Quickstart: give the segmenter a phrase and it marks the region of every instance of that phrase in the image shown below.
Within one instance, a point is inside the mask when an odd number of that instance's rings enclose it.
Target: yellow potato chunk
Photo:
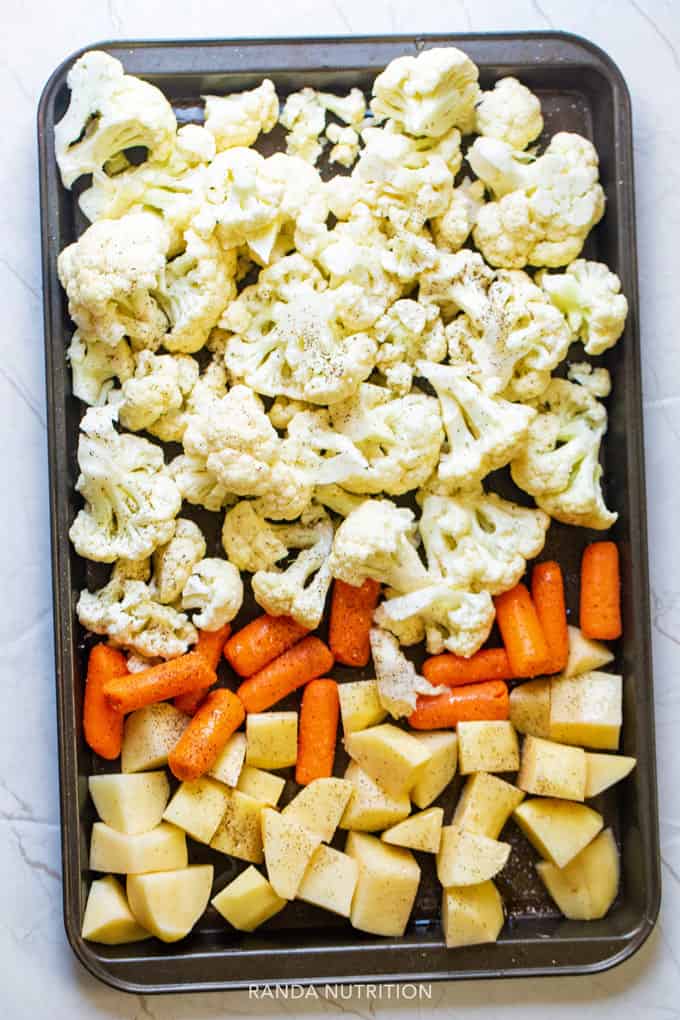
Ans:
[[[502,900],[493,882],[489,881],[477,885],[455,888],[444,888],[442,898],[442,923],[446,946],[452,948],[496,942],[504,923],[504,914]]]
[[[516,784],[525,792],[548,797],[558,797],[583,802],[585,795],[587,770],[585,752],[581,749],[534,737],[526,736],[523,746],[521,766]]]
[[[537,864],[537,870],[549,893],[559,908],[566,917],[573,920],[593,920],[603,918],[616,898],[620,877],[619,855],[611,829],[605,829],[561,870],[552,863],[545,861]]]
[[[515,809],[513,817],[529,840],[539,853],[558,867],[563,868],[599,833],[603,826],[602,816],[592,809],[582,804],[550,798],[532,798],[525,801]]]
[[[137,774],[106,774],[91,776],[88,781],[89,791],[100,819],[108,825],[122,833],[133,834],[149,831],[160,823],[169,795],[169,783],[164,770]]]
[[[297,759],[297,747],[298,713],[290,711],[278,711],[274,712],[252,713],[246,716],[246,735],[247,739],[246,764],[265,769],[276,769],[288,767],[295,764]]]
[[[388,723],[379,725],[351,733],[345,737],[344,743],[348,754],[378,785],[390,795],[399,796],[409,792],[423,773],[430,756],[425,746],[406,731]]]
[[[379,700],[377,683],[375,678],[363,681],[353,681],[340,684],[338,689],[343,730],[345,735],[357,731],[362,730],[380,723],[386,717],[387,713]]]
[[[320,907],[345,917],[349,917],[352,900],[358,878],[358,863],[346,854],[322,843],[315,851],[305,871],[297,893],[297,898],[303,901]]]
[[[120,883],[111,875],[93,881],[90,887],[82,925],[82,937],[87,940],[107,945],[116,945],[135,942],[151,937],[149,932],[139,925],[129,907],[125,893]]]
[[[593,797],[614,785],[630,774],[635,767],[637,762],[635,758],[621,755],[605,754],[586,752],[586,762],[587,772],[585,797],[589,798]]]
[[[611,662],[614,658],[613,652],[604,644],[596,640],[586,637],[579,628],[570,625],[568,629],[569,639],[569,654],[564,676],[570,677],[597,670]]]
[[[240,791],[269,806],[276,806],[285,786],[285,779],[272,773],[248,765],[244,765],[238,780],[236,788]]]
[[[261,828],[261,813],[265,805],[247,794],[227,787],[226,809],[214,835],[209,843],[211,847],[219,851],[256,864],[263,861],[263,854]]]
[[[92,829],[89,866],[91,870],[124,874],[134,874],[177,869],[187,866],[188,858],[185,834],[182,830],[164,822],[147,832],[135,834],[121,833],[101,822],[96,822]]]
[[[435,806],[415,814],[391,827],[382,834],[381,839],[390,844],[426,852],[437,853],[440,842],[444,810]]]
[[[354,762],[350,762],[345,773],[345,779],[351,783],[353,792],[340,822],[340,828],[371,832],[385,829],[404,819],[410,814],[411,806],[408,794],[402,794],[397,797],[391,796],[381,789],[373,779]]]
[[[473,885],[485,882],[495,876],[506,865],[511,849],[510,844],[491,839],[479,833],[467,831],[454,824],[442,828],[440,845],[437,857],[437,873],[439,880],[444,887]]]
[[[511,814],[524,797],[524,792],[499,777],[483,772],[472,774],[467,780],[457,804],[453,818],[453,823],[468,831],[478,833],[494,840],[498,837]]]
[[[520,733],[533,735],[538,737],[549,738],[550,734],[550,717],[551,681],[547,678],[539,678],[534,680],[527,681],[513,688],[510,694],[510,721]]]
[[[411,799],[416,806],[422,809],[427,807],[439,796],[452,780],[456,772],[458,760],[457,736],[455,732],[438,731],[440,732],[423,732],[410,734],[429,752],[430,757],[425,768],[410,792]]]
[[[519,767],[519,745],[514,726],[508,721],[476,721],[472,722],[460,722],[457,727],[460,774],[466,775],[476,772],[507,772],[516,771]]]
[[[246,749],[246,737],[244,733],[238,731],[230,737],[211,769],[209,775],[228,786],[236,787],[244,764]]]
[[[270,883],[254,866],[250,865],[218,894],[211,901],[216,910],[236,929],[250,933],[283,909],[287,901],[276,894]]]
[[[352,793],[352,784],[345,779],[331,777],[313,780],[296,795],[282,811],[283,816],[304,826],[311,831],[317,833],[324,842],[331,841]]]
[[[181,783],[164,812],[163,818],[182,829],[198,842],[209,843],[214,835],[227,807],[229,795],[229,788],[214,780],[205,776],[195,780]]]
[[[304,874],[314,852],[322,840],[319,835],[311,832],[298,823],[287,818],[272,808],[264,807],[261,818],[264,854],[268,876],[272,886],[278,895],[289,900],[295,898]]]
[[[206,909],[210,895],[213,878],[213,865],[191,865],[180,870],[140,875],[129,875],[127,881],[127,895],[131,910],[140,924],[164,942],[175,942],[189,934]]]
[[[362,833],[352,832],[348,835],[345,852],[358,863],[358,879],[351,907],[350,918],[351,924],[359,930],[383,936],[401,936],[404,932],[416,897],[420,876],[420,868],[410,851],[383,843],[378,838]]]
[[[551,696],[550,739],[601,750],[618,750],[622,720],[622,677],[615,674],[592,671],[575,677],[558,677],[552,681]]]
[[[191,719],[168,702],[160,702],[133,712],[125,719],[121,758],[121,769],[124,774],[161,768],[167,764],[168,754],[175,746]]]

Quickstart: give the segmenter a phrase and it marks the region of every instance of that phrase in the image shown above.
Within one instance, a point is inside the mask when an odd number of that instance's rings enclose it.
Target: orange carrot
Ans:
[[[318,778],[331,777],[333,770],[339,714],[339,699],[337,683],[331,679],[314,679],[305,686],[302,698],[299,720],[298,743],[298,754],[296,766],[296,780],[300,785],[305,785]]]
[[[329,629],[329,645],[337,662],[350,666],[360,667],[367,665],[370,657],[370,645],[369,634],[381,587],[377,581],[367,578],[360,587],[356,587],[336,579],[333,585]]]
[[[532,677],[546,672],[550,665],[550,651],[541,627],[536,610],[526,587],[521,583],[495,598],[496,618],[514,677]]]
[[[321,676],[330,670],[334,660],[332,654],[326,645],[314,636],[308,636],[241,684],[237,692],[248,712],[260,712],[270,707],[290,693],[311,680]]]
[[[448,653],[439,654],[425,660],[422,667],[422,673],[429,682],[435,686],[443,684],[453,687],[490,680],[508,680],[514,677],[505,648],[491,648],[482,650],[467,658]]]
[[[580,628],[587,637],[606,640],[614,640],[622,635],[622,627],[620,601],[620,577],[618,548],[614,542],[604,541],[590,544],[584,551],[581,566],[580,613]]]
[[[415,729],[428,730],[454,727],[458,722],[504,720],[509,718],[509,698],[507,685],[503,681],[494,680],[453,689],[442,694],[433,696],[419,695],[417,699],[416,708],[408,719],[409,725]]]
[[[209,693],[180,738],[178,742],[168,755],[168,764],[173,774],[182,781],[196,780],[211,768],[227,741],[244,720],[245,714],[242,703],[231,690],[220,688]]]
[[[236,673],[243,677],[249,677],[258,672],[297,643],[308,633],[308,629],[303,627],[290,617],[275,617],[265,614],[249,623],[228,640],[224,649],[224,655]]]
[[[128,713],[153,703],[166,700],[189,691],[204,690],[216,683],[216,673],[199,652],[191,652],[180,657],[159,664],[141,672],[110,680],[104,685],[104,692],[111,706],[121,713]]]
[[[549,649],[551,663],[545,672],[551,674],[560,672],[566,667],[569,651],[569,643],[563,576],[559,564],[554,561],[547,561],[536,565],[533,569],[531,580],[531,594],[541,627]]]
[[[231,628],[228,623],[216,631],[198,630],[198,642],[193,650],[204,656],[212,669],[216,670],[221,659],[225,643],[229,636]],[[173,702],[176,708],[188,715],[194,715],[197,709],[206,696],[206,689],[200,688],[196,691],[191,691],[176,697]]]
[[[120,756],[123,731],[123,715],[111,707],[104,693],[104,687],[110,680],[127,675],[126,659],[122,653],[100,642],[94,646],[89,655],[83,707],[83,725],[85,740],[89,747],[104,759],[112,760]]]

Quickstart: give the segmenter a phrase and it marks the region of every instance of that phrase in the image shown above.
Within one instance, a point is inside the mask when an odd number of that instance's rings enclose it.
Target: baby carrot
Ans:
[[[339,714],[339,699],[337,683],[331,679],[314,679],[305,686],[302,698],[299,720],[298,743],[298,754],[296,766],[296,780],[300,785],[305,785],[318,778],[331,777],[333,770]]]
[[[205,690],[216,682],[216,674],[202,655],[197,652],[191,652],[178,658],[164,662],[141,672],[110,680],[104,686],[104,692],[111,706],[121,713],[128,713],[153,703],[166,700],[183,693],[200,689]]]
[[[230,633],[230,624],[226,623],[223,627],[216,631],[198,630],[198,642],[193,650],[204,656],[212,669],[216,670],[222,656],[224,645]],[[196,691],[191,691],[176,697],[173,702],[176,708],[188,715],[194,715],[198,707],[206,696],[206,689],[200,688]]]
[[[509,698],[507,685],[503,681],[493,680],[452,689],[442,694],[433,696],[419,695],[417,699],[416,708],[408,719],[409,725],[415,729],[428,730],[454,727],[458,722],[504,720],[509,718]]]
[[[121,752],[124,716],[110,705],[104,693],[104,685],[115,678],[124,676],[128,673],[125,657],[121,652],[101,643],[94,646],[89,655],[83,707],[83,724],[85,740],[89,747],[103,758],[110,760],[117,758]]]
[[[321,676],[330,670],[334,660],[332,654],[326,645],[314,636],[308,636],[241,684],[237,692],[248,712],[260,712],[270,707],[290,693],[311,680]]]
[[[620,577],[618,548],[614,542],[604,541],[590,544],[584,551],[581,566],[580,612],[580,627],[586,637],[608,640],[613,640],[621,636],[622,630],[620,603]]]
[[[526,587],[521,583],[495,598],[496,618],[514,677],[532,677],[546,672],[550,665],[550,651],[541,627],[536,610]]]
[[[531,594],[541,627],[549,649],[550,657],[550,666],[544,671],[549,674],[561,672],[566,666],[569,652],[569,642],[565,598],[563,576],[559,564],[554,561],[547,561],[536,565],[533,569],[531,580]]]
[[[209,693],[180,738],[178,742],[168,755],[168,764],[173,774],[183,782],[197,779],[211,768],[229,738],[241,724],[245,716],[243,705],[234,693],[227,689],[221,688]]]
[[[380,591],[380,584],[373,579],[367,578],[360,587],[356,587],[336,579],[333,584],[329,629],[329,644],[336,661],[346,665],[359,667],[367,665],[370,657],[370,647],[369,634]]]
[[[433,686],[446,685],[453,687],[490,680],[508,680],[514,677],[505,648],[482,649],[467,659],[447,652],[425,659],[422,668],[422,673]]]
[[[266,614],[253,620],[229,639],[224,647],[224,655],[236,673],[243,677],[249,677],[258,672],[297,643],[307,634],[308,630],[289,617],[274,617]]]

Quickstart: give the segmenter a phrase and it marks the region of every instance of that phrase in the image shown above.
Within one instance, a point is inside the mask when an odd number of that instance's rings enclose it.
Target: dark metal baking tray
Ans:
[[[615,665],[624,675],[623,751],[638,758],[637,770],[597,804],[613,826],[622,852],[622,885],[610,915],[600,922],[582,923],[561,919],[542,889],[532,866],[536,855],[511,822],[504,833],[515,849],[499,881],[509,914],[498,944],[454,950],[444,948],[438,919],[439,897],[431,859],[422,854],[423,879],[411,922],[404,937],[379,939],[356,932],[345,921],[295,902],[253,936],[233,932],[210,909],[190,937],[172,946],[153,941],[108,948],[82,941],[80,931],[88,883],[87,850],[93,811],[88,802],[86,776],[106,766],[83,745],[80,722],[87,643],[74,615],[77,592],[86,584],[101,584],[106,576],[74,555],[67,532],[75,513],[76,445],[81,407],[72,396],[64,352],[72,330],[56,271],[57,254],[85,227],[73,195],[61,187],[54,158],[53,129],[67,105],[66,74],[77,53],[58,66],[44,89],[38,112],[56,666],[61,792],[64,916],[67,936],[76,955],[91,973],[116,988],[142,993],[238,988],[261,983],[292,982],[310,983],[450,979],[596,972],[622,962],[640,947],[655,923],[660,897],[640,372],[640,359],[630,98],[621,73],[604,52],[580,37],[554,33],[446,36],[97,43],[121,59],[127,71],[151,80],[169,96],[181,121],[200,119],[200,95],[249,88],[269,75],[282,95],[305,84],[326,89],[369,88],[376,73],[393,58],[432,45],[460,45],[479,66],[485,88],[501,75],[515,74],[541,96],[547,131],[576,130],[595,140],[601,159],[601,175],[608,199],[607,214],[588,241],[586,255],[603,259],[619,273],[631,307],[624,339],[603,360],[612,373],[614,384],[605,454],[607,500],[621,515],[613,533],[622,552],[624,632]],[[576,612],[580,553],[593,534],[553,523],[543,557],[557,557],[565,569],[570,613]],[[196,845],[193,858],[213,860],[219,889],[244,865]],[[219,548],[214,517],[192,513],[208,531],[209,544]],[[504,471],[493,482],[498,491],[517,495]],[[445,794],[444,805],[449,813],[456,789]],[[267,137],[267,149],[282,139],[275,134]],[[290,780],[283,799],[295,791]]]

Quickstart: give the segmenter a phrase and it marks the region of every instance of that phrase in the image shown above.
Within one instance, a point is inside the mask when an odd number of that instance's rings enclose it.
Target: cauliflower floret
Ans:
[[[225,560],[217,558],[204,558],[195,564],[182,590],[182,609],[201,610],[192,617],[194,625],[205,631],[216,631],[235,618],[243,602],[244,590],[239,571],[234,565]]]
[[[611,378],[608,370],[602,367],[595,368],[588,362],[571,363],[568,369],[567,376],[569,380],[580,385],[586,389],[595,397],[605,398],[611,394]]]
[[[352,585],[360,586],[367,578],[371,578],[401,592],[411,591],[428,583],[428,575],[415,547],[417,539],[414,513],[410,509],[397,506],[389,500],[366,499],[346,517],[337,530],[330,558],[331,575]]]
[[[437,308],[433,305],[426,305],[410,299],[403,299],[395,302],[374,326],[373,333],[379,344],[376,366],[383,375],[388,386],[400,395],[410,392],[417,360],[424,359],[431,362],[441,362],[447,355],[447,343],[445,331]]]
[[[89,227],[78,240],[64,249],[58,257],[58,271],[60,280],[68,297],[70,315],[78,327],[83,341],[95,340],[115,347],[127,336],[135,348],[158,348],[167,329],[166,317],[158,303],[156,296],[165,269],[169,240],[168,231],[160,218],[150,213],[130,213],[117,220],[100,220]]]
[[[324,109],[334,115],[346,124],[355,127],[361,125],[366,113],[366,98],[359,88],[352,88],[346,96],[342,96],[325,92],[318,92],[317,97]]]
[[[289,423],[284,447],[289,455],[296,459],[314,485],[329,485],[338,483],[368,468],[367,461],[352,439],[334,428],[328,411],[316,408],[312,410],[304,410],[294,415]],[[334,407],[344,407],[342,402]]]
[[[81,434],[78,447],[78,463],[81,471],[75,487],[85,500],[85,507],[78,512],[69,534],[78,555],[101,562],[111,562],[122,557],[139,559],[150,555],[155,548],[168,542],[174,533],[176,516],[180,510],[181,498],[178,488],[165,469],[162,449],[142,437],[116,433],[113,423],[117,416],[117,407],[109,406],[88,409],[80,424]]]
[[[423,677],[418,674],[413,663],[409,661],[401,651],[397,639],[390,633],[378,627],[372,627],[370,633],[370,642],[377,683],[379,699],[384,709],[391,715],[396,718],[410,715],[414,711],[418,694],[433,695],[444,692],[446,688],[433,686]]]
[[[273,524],[265,519],[256,509],[251,501],[240,501],[226,513],[222,530],[222,544],[228,558],[238,569],[252,573],[268,569],[288,554],[288,547],[284,539],[288,528],[295,529],[297,525],[287,525]]]
[[[467,240],[476,221],[477,215],[485,200],[484,185],[481,181],[472,181],[466,176],[458,187],[454,188],[449,204],[443,215],[434,218],[431,223],[432,234],[437,247],[445,251],[457,252]]]
[[[475,593],[461,590],[449,583],[436,582],[414,592],[390,598],[381,604],[376,611],[374,619],[377,624],[393,633],[401,644],[408,645],[419,643],[425,639],[427,651],[432,654],[450,651],[457,655],[468,657],[478,650],[488,638],[495,616],[494,604],[489,593],[485,591]],[[426,693],[437,693],[448,688],[437,688]]]
[[[366,497],[356,495],[348,492],[338,485],[332,484],[315,487],[314,500],[342,517],[346,517],[363,503]]]
[[[515,149],[523,150],[542,133],[543,127],[540,99],[514,77],[506,77],[497,81],[492,91],[482,92],[481,99],[476,108],[476,130],[480,135],[501,140]]]
[[[156,355],[149,351],[142,351],[137,354],[134,376],[125,381],[121,389],[109,395],[110,402],[117,404],[120,424],[132,431],[147,430],[164,441],[178,441],[182,436],[176,432],[176,411],[182,407],[198,378],[200,368],[194,359],[185,355]]]
[[[300,91],[289,94],[281,111],[280,122],[288,132],[286,136],[286,150],[289,155],[296,156],[314,165],[322,152],[323,144],[318,140],[325,128],[325,109],[320,101],[318,93],[313,88],[305,87]]]
[[[108,161],[119,156],[127,149],[134,147],[146,147],[150,161],[162,161],[171,153],[175,141],[176,119],[170,103],[159,89],[147,82],[126,74],[120,61],[103,52],[94,50],[82,55],[68,72],[67,81],[71,94],[68,108],[63,118],[55,127],[55,153],[64,186],[68,189],[82,175],[101,170]]]
[[[604,263],[578,259],[567,267],[564,273],[556,274],[541,273],[537,275],[537,281],[565,316],[574,336],[582,340],[586,353],[593,355],[599,355],[616,344],[623,332],[628,311],[628,303],[621,291],[621,284],[617,275],[611,272]]]
[[[478,482],[490,472],[507,464],[518,453],[526,439],[529,426],[536,413],[534,409],[486,394],[477,383],[467,377],[465,370],[457,366],[419,362],[417,371],[434,387],[440,402],[441,413],[448,444],[439,461],[438,478],[457,486],[468,487]]]
[[[76,610],[81,625],[95,634],[106,635],[113,646],[125,648],[148,659],[170,659],[185,654],[197,639],[196,629],[185,614],[168,605],[163,605],[156,599],[154,588],[140,579],[127,577],[126,563],[119,561],[114,568],[108,584],[96,592],[81,591]]]
[[[279,103],[273,83],[265,78],[257,88],[224,96],[207,95],[203,97],[205,102],[205,127],[214,137],[217,150],[220,151],[239,146],[247,147],[254,144],[260,133],[268,133],[273,129],[277,121],[279,110]]]
[[[490,264],[511,269],[521,269],[526,265],[556,267],[566,265],[579,255],[588,234],[604,213],[605,195],[599,181],[599,163],[597,153],[592,143],[577,134],[562,132],[554,135],[543,155],[536,159],[494,138],[478,138],[466,156],[474,172],[495,194],[497,201],[487,203],[479,210],[473,233],[475,243]]]
[[[128,343],[124,340],[113,346],[94,339],[85,340],[76,329],[66,355],[72,370],[72,389],[75,397],[91,406],[104,404],[116,380],[124,382],[134,374],[135,362]]]
[[[206,555],[206,542],[200,528],[191,520],[179,518],[176,523],[175,533],[169,543],[156,549],[153,554],[154,578],[154,585],[159,601],[164,604],[175,603],[180,597],[194,567]]]
[[[485,591],[497,595],[511,588],[520,580],[526,568],[526,561],[538,555],[543,548],[550,521],[548,515],[540,510],[523,508],[492,493],[485,493],[480,486],[475,490],[442,495],[424,489],[418,496],[422,509],[419,528],[427,558],[429,574],[436,579],[444,579],[454,587],[473,592]]]
[[[168,466],[168,472],[176,484],[182,499],[194,505],[201,506],[210,511],[216,512],[235,501],[236,497],[231,494],[226,487],[206,465],[206,459],[202,457],[183,454],[174,458]]]
[[[602,467],[599,462],[600,445],[607,428],[607,411],[586,388],[562,379],[554,379],[546,391],[535,403],[538,413],[530,427],[527,444],[511,464],[512,477],[517,485],[532,496],[540,507],[556,519],[568,524],[602,530],[609,528],[619,516],[606,508],[601,488]]]
[[[393,118],[407,132],[416,136],[441,137],[457,127],[466,132],[472,129],[474,122],[474,107],[479,94],[478,69],[466,54],[453,46],[422,51],[417,57],[404,56],[391,61],[386,68],[374,81],[371,109],[378,119]]]
[[[327,128],[325,134],[332,146],[329,156],[329,162],[336,162],[345,167],[351,167],[356,160],[359,152],[359,136],[356,130],[349,126],[343,127],[335,123],[330,123]]]

